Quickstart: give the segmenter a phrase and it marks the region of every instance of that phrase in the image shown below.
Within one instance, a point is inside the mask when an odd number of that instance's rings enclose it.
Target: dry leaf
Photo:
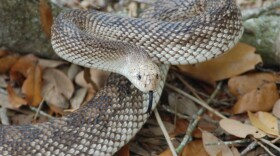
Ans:
[[[40,16],[41,23],[44,31],[47,37],[50,38],[51,36],[51,27],[53,23],[53,19],[51,7],[47,4],[46,0],[40,0],[39,6]]]
[[[238,149],[232,146],[231,149],[232,152],[234,156],[241,156],[240,152],[237,150]]]
[[[22,92],[25,94],[26,98],[26,99],[30,105],[35,107],[39,105],[42,100],[41,94],[42,80],[42,70],[40,66],[38,65],[36,66],[32,66],[28,71],[28,75],[26,79],[23,84],[22,88]]]
[[[258,64],[262,62],[260,55],[253,53],[255,52],[255,48],[246,44],[242,43],[238,43],[235,47],[223,55],[219,57],[206,62],[201,63],[193,65],[189,65],[179,66],[179,69],[185,72],[191,76],[209,83],[212,84],[216,81],[225,79],[233,76],[238,75],[247,71],[254,69],[256,64]]]
[[[8,55],[0,58],[0,74],[3,74],[8,72],[12,66],[16,63],[19,58],[19,55],[15,55],[17,54],[13,55]]]
[[[85,77],[84,76],[84,71],[82,71],[79,73],[77,75],[75,79],[76,84],[77,84],[82,87],[87,88],[94,88],[93,85],[96,85],[98,89],[102,88],[105,84],[110,73],[108,72],[103,71],[94,69],[90,69],[90,76],[89,81],[91,82],[87,82]],[[93,83],[95,84],[92,84]]]
[[[74,95],[71,99],[70,101],[71,107],[74,111],[75,110],[79,108],[80,108],[80,106],[83,102],[85,98],[87,91],[87,89],[85,88],[81,88],[77,90]]]
[[[79,66],[75,64],[71,64],[68,70],[67,75],[72,82],[80,71],[81,73],[82,68]]]
[[[257,72],[259,73],[252,73],[244,75],[234,77],[230,78],[228,82],[229,90],[232,94],[238,97],[242,96],[247,93],[260,87],[265,83],[269,82],[273,83],[277,81],[279,79],[277,75],[269,73],[261,73]]]
[[[50,68],[54,68],[67,63],[68,62],[62,61],[53,60],[43,59],[39,58],[38,61],[38,63],[41,67],[48,68],[46,67]]]
[[[29,68],[35,66],[37,62],[38,58],[31,54],[30,54],[19,58],[17,62],[13,65],[10,71],[10,79],[21,85],[26,77],[27,77],[27,72]]]
[[[191,117],[194,114],[198,111],[198,108],[193,101],[186,97],[180,95],[180,94],[171,93],[168,95],[168,99],[169,103],[171,109],[179,113],[184,114]]]
[[[116,156],[130,156],[129,145],[126,145],[122,147],[115,155]]]
[[[272,109],[274,104],[279,98],[279,96],[276,84],[274,83],[264,83],[263,85],[256,89],[251,91],[240,97],[232,109],[232,113],[235,114],[243,113],[247,111],[268,111]]]
[[[273,112],[273,116],[274,115],[278,118],[280,118],[280,99],[278,99],[275,103],[273,107],[272,114]]]
[[[181,156],[208,156],[208,155],[204,148],[203,149],[203,144],[201,140],[197,140],[193,141],[187,144],[184,148],[182,152]]]
[[[249,135],[253,135],[256,138],[261,138],[265,136],[266,136],[266,134],[260,130],[250,125],[244,124],[236,120],[230,119],[222,119],[219,123],[220,126],[228,133],[237,137],[244,138]]]
[[[43,75],[44,83],[42,91],[42,94],[47,102],[51,107],[53,111],[61,113],[63,108],[64,109],[69,108],[69,105],[68,100],[71,98],[74,91],[74,87],[73,84],[65,74],[59,70],[50,68],[45,70]]]
[[[215,156],[219,154],[220,152],[222,155],[223,156],[234,156],[230,148],[226,145],[219,139],[212,134],[206,131],[202,131],[202,137],[204,149],[205,149],[207,153],[211,156]]]
[[[17,95],[16,94],[14,90],[10,84],[8,84],[7,89],[8,94],[8,98],[10,103],[13,108],[18,108],[23,105],[26,105],[27,103],[27,101],[21,97],[20,97]]]
[[[265,112],[258,112],[254,114],[249,111],[248,110],[248,115],[251,122],[253,126],[254,126],[260,129],[268,134],[276,136],[279,136],[278,123],[276,116],[275,118],[272,114]]]

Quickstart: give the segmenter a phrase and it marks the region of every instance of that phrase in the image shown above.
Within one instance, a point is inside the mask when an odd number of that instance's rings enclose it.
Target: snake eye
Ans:
[[[141,75],[139,73],[137,76],[138,81],[139,80],[141,80]]]
[[[157,73],[156,75],[156,79],[159,79],[159,75]]]

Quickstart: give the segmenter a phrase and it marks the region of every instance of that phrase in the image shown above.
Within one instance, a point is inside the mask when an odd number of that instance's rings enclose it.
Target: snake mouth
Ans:
[[[149,91],[148,93],[149,95],[149,99],[148,108],[146,112],[146,113],[151,114],[151,111],[153,103],[153,91]]]

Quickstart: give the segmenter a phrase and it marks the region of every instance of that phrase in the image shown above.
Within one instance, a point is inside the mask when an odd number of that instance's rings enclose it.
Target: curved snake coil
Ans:
[[[55,50],[59,55],[68,61],[89,67],[95,66],[101,69],[119,72],[119,69],[128,58],[139,57],[152,60],[164,64],[159,65],[159,81],[154,96],[154,103],[157,103],[162,91],[169,64],[189,64],[196,63],[211,59],[221,54],[234,46],[241,36],[243,31],[240,12],[233,0],[163,0],[156,3],[143,14],[141,19],[121,17],[95,11],[88,11],[72,10],[61,13],[56,20],[53,29],[52,43]],[[0,155],[57,155],[61,156],[68,155],[112,155],[124,145],[137,133],[150,115],[145,113],[148,103],[148,95],[138,90],[123,76],[112,74],[107,83],[88,104],[71,114],[64,117],[40,124],[16,126],[0,126]]]

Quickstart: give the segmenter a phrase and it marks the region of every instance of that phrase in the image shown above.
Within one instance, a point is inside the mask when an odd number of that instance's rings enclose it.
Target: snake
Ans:
[[[150,111],[154,110],[163,90],[166,76],[170,65],[193,64],[213,59],[232,48],[242,36],[243,30],[240,11],[234,0],[158,0],[142,13],[141,18],[135,18],[115,15],[94,10],[67,10],[60,13],[55,20],[53,25],[51,42],[54,50],[58,55],[67,61],[83,66],[112,72],[105,86],[86,104],[71,114],[42,123],[26,125],[1,125],[0,130],[0,155],[34,155],[38,156],[45,155],[66,156],[79,155],[84,156],[88,155],[105,156],[112,155],[131,140],[150,116]]]

